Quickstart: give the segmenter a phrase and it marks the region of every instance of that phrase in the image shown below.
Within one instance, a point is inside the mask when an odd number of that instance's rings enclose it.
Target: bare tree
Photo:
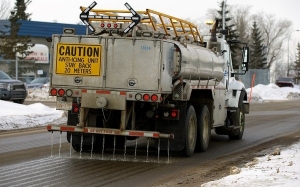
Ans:
[[[283,48],[283,44],[290,29],[292,24],[291,21],[284,19],[285,20],[280,19],[276,19],[275,15],[267,14],[261,12],[253,17],[255,18],[253,19],[257,20],[258,25],[263,33],[262,33],[265,39],[265,45],[266,43],[268,49],[267,52],[268,59],[267,62],[267,67],[270,68],[274,62],[283,62],[284,51]]]
[[[284,64],[280,61],[276,61],[273,66],[274,66],[274,67],[270,74],[271,82],[275,82],[279,77],[284,77],[286,76],[287,68],[286,64]]]
[[[9,15],[10,17],[10,12],[12,8],[11,9],[10,2],[9,0],[1,0],[0,3],[0,19],[8,19]]]
[[[240,5],[233,5],[235,6],[230,6],[231,12],[231,16],[235,25],[239,36],[239,40],[242,42],[248,43],[249,38],[251,29],[252,22],[250,22],[251,18],[250,11],[252,6],[248,5],[244,6]]]

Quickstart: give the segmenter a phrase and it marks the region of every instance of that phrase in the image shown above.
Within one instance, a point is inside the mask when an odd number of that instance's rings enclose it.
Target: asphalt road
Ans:
[[[147,151],[145,142],[139,142],[136,157],[134,146],[130,146],[125,150],[109,150],[105,152],[96,154],[86,153],[77,153],[72,150],[66,142],[64,133],[60,134],[57,132],[52,133],[48,132],[43,128],[33,129],[29,131],[25,131],[0,134],[0,186],[115,186],[158,186],[166,184],[171,180],[174,180],[174,176],[183,175],[200,168],[205,169],[207,163],[208,163],[230,154],[237,154],[277,138],[291,134],[291,133],[300,132],[300,100],[293,101],[277,102],[251,105],[250,114],[246,116],[246,124],[245,133],[243,139],[239,141],[234,141],[230,140],[225,136],[212,135],[212,139],[208,151],[204,153],[196,153],[190,158],[181,157],[171,152],[168,158],[168,152],[162,152],[158,158],[157,150],[151,148]]]

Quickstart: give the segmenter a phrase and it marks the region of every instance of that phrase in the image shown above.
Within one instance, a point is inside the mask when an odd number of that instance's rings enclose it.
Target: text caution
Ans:
[[[73,44],[59,43],[58,45],[57,43],[56,60],[56,74],[77,75],[95,76],[99,76],[101,73],[101,45],[91,45],[77,44]]]

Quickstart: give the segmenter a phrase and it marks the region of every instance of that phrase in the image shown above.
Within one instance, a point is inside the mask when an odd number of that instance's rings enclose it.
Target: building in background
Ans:
[[[28,50],[33,52],[28,56],[27,56],[26,60],[34,60],[35,66],[36,71],[28,72],[25,76],[31,76],[37,77],[39,76],[44,77],[49,76],[49,67],[50,63],[49,62],[50,58],[49,57],[51,46],[51,42],[46,42],[46,37],[52,37],[52,34],[62,34],[64,28],[75,28],[75,34],[84,35],[87,29],[85,25],[68,24],[58,23],[44,22],[34,21],[30,21],[20,20],[21,25],[18,34],[20,36],[25,36],[29,35],[32,43],[36,45]],[[15,59],[8,60],[4,60],[0,58],[0,70],[7,72],[9,63],[15,63]],[[9,25],[11,23],[7,20],[0,20],[0,30],[4,31],[8,31],[9,28],[6,28],[5,25]],[[18,62],[22,64],[22,61]]]

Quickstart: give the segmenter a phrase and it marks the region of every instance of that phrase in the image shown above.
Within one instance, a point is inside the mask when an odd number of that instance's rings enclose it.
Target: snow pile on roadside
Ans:
[[[42,88],[40,89],[28,89],[28,95],[26,99],[26,100],[41,101],[49,100],[50,101],[55,101],[56,99],[56,97],[54,96],[49,96],[48,92],[48,88]]]
[[[251,92],[251,88],[246,89],[248,97],[249,99],[251,94],[251,101],[249,102],[256,103],[261,103],[267,101],[280,101],[285,100],[300,99],[300,90],[298,84],[297,86],[296,84],[294,88],[288,87],[279,87],[276,85],[272,83],[268,85],[265,85],[259,84],[252,88],[252,94]]]
[[[234,167],[238,174],[232,174],[219,180],[209,182],[201,185],[201,187],[225,187],[223,186],[238,187],[242,186],[245,187],[262,187],[266,186],[295,187],[300,187],[300,142],[288,147],[281,151],[277,148],[273,150],[271,154],[261,157],[255,158],[252,162],[248,163],[242,168]]]
[[[50,108],[40,103],[37,103],[29,105],[16,104],[16,103],[5,101],[0,100],[1,111],[0,114],[0,131],[2,130],[25,129],[23,128],[38,127],[45,126],[50,123],[57,124],[65,123],[67,119],[64,111],[58,110],[54,108]]]

